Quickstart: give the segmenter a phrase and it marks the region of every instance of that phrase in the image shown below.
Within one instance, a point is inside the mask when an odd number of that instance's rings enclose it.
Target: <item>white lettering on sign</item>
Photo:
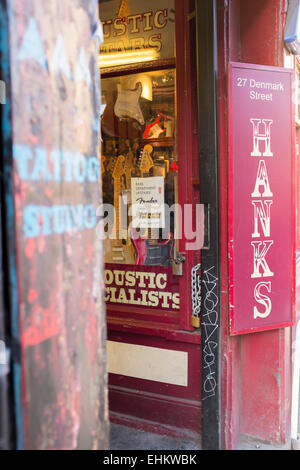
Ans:
[[[248,88],[249,92],[249,97],[251,100],[262,101],[273,101],[273,96],[276,97],[276,93],[284,92],[284,84],[281,82],[273,82],[257,81],[252,78],[248,80],[248,78],[241,77],[237,77],[237,87],[243,87]],[[269,93],[261,92],[256,91],[256,89],[269,91]]]
[[[273,195],[270,189],[270,187],[267,172],[266,165],[264,160],[260,160],[258,168],[257,174],[254,191],[251,195],[253,197],[272,197]],[[259,189],[263,187],[264,190],[262,194]]]
[[[260,234],[258,230],[258,220],[259,218],[260,222],[265,238],[270,236],[270,206],[272,205],[273,201],[271,200],[267,200],[263,202],[259,200],[255,200],[251,202],[254,207],[254,231],[252,234],[252,238],[260,237]]]
[[[267,277],[274,276],[274,273],[270,271],[270,270],[265,258],[269,250],[274,241],[271,240],[267,241],[254,241],[250,243],[253,247],[253,258],[254,269],[252,275],[251,273],[251,278],[263,277]]]
[[[251,279],[273,277],[274,273],[270,268],[266,258],[270,249],[274,243],[272,239],[265,240],[271,236],[271,207],[273,203],[272,199],[273,195],[271,189],[267,171],[266,161],[260,158],[259,162],[253,191],[251,195],[253,210],[253,227],[252,238],[260,239],[250,243],[253,249],[253,271],[251,275]],[[253,142],[253,149],[251,153],[251,157],[273,157],[273,153],[271,150],[271,127],[273,120],[269,119],[251,118]],[[272,308],[272,302],[270,297],[272,290],[271,280],[257,283],[254,288],[254,300],[263,307],[263,311],[255,305],[253,308],[253,314],[254,318],[265,318],[270,315]],[[258,86],[253,84],[250,86]]]
[[[256,81],[254,78],[250,79],[250,88],[254,88],[271,90],[280,91],[284,91],[284,86],[282,82],[276,82],[278,83],[270,82]]]
[[[256,301],[265,307],[265,311],[263,313],[258,310],[256,306],[254,306],[254,318],[260,317],[261,318],[265,318],[269,315],[271,311],[272,305],[270,298],[266,295],[264,295],[261,291],[262,287],[266,289],[268,293],[271,293],[271,282],[269,281],[267,282],[261,282],[256,285],[254,291],[254,297]]]
[[[270,147],[270,127],[274,120],[266,119],[256,119],[252,118],[250,120],[252,124],[253,128],[253,151],[251,152],[251,156],[273,156]],[[262,155],[259,149],[259,143],[262,141],[265,145],[265,149]],[[263,128],[263,132],[260,132],[261,127]]]

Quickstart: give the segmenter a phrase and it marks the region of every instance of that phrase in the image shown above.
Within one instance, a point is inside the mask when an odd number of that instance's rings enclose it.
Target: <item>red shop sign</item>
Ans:
[[[172,268],[163,266],[126,265],[107,263],[105,267],[104,277],[106,290],[105,300],[108,305],[125,305],[130,308],[135,307],[151,309],[172,310],[179,310],[180,306],[179,295],[179,284],[178,277],[172,275]]]
[[[230,63],[229,68],[229,199],[229,239],[230,334],[234,335],[289,326],[294,322],[295,239],[294,218],[295,205],[294,196],[294,121],[292,99],[293,70],[280,68],[238,63]]]

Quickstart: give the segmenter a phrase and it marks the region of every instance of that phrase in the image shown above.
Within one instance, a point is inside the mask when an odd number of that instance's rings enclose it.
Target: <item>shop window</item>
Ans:
[[[105,206],[105,230],[104,255],[106,263],[170,266],[175,251],[174,240],[174,204],[177,199],[176,188],[176,127],[174,50],[174,2],[169,0],[164,2],[152,2],[150,11],[148,2],[112,1],[101,2],[101,16],[105,40],[100,52],[99,61],[103,75],[102,84],[102,116],[101,120],[102,140],[103,201]],[[168,69],[163,61],[172,59],[173,67]],[[137,68],[142,71],[134,73]],[[111,75],[106,78],[108,71]]]
[[[175,114],[175,70],[162,70],[102,79],[102,101],[105,105],[102,121],[103,144],[102,148],[103,162],[103,199],[107,209],[107,215],[105,229],[108,236],[105,241],[105,262],[116,263],[159,265],[170,265],[174,238],[174,215],[167,210],[173,206],[176,198],[176,162],[174,118]]]
[[[147,315],[153,320],[153,316],[170,327],[191,329],[190,315],[192,304],[187,294],[190,284],[192,266],[200,262],[190,247],[185,253],[186,246],[195,246],[189,242],[202,231],[194,228],[195,204],[198,200],[198,163],[196,147],[197,135],[197,119],[195,110],[192,121],[191,115],[196,105],[196,80],[192,79],[195,57],[190,55],[190,46],[195,34],[195,19],[193,2],[176,2],[172,0],[153,0],[150,5],[147,0],[99,0],[99,15],[103,25],[104,41],[100,49],[99,60],[101,75],[101,159],[104,214],[104,249],[106,296],[108,319],[112,324],[132,317],[143,322]],[[183,222],[183,217],[190,223],[187,230]],[[187,208],[183,215],[184,204]]]

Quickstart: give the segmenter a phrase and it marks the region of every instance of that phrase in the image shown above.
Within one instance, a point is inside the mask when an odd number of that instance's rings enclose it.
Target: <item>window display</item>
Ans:
[[[175,68],[165,70],[154,70],[136,74],[129,74],[102,78],[102,115],[101,120],[102,144],[103,200],[105,207],[105,232],[107,236],[105,243],[105,263],[170,266],[175,249],[174,242],[174,221],[176,217],[173,206],[177,199],[176,127],[175,90]]]

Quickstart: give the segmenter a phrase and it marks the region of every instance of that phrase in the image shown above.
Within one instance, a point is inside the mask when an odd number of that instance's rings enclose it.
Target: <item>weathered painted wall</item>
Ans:
[[[21,401],[16,400],[16,415],[18,423],[18,447],[30,449],[107,449],[108,431],[105,359],[105,313],[102,292],[102,246],[98,236],[96,211],[101,199],[99,187],[99,112],[100,88],[97,61],[98,42],[97,35],[97,0],[52,0],[48,3],[37,0],[8,0],[10,39],[12,115],[12,152],[18,283],[18,324],[20,347],[21,373],[20,382],[15,376],[15,385],[21,387]]]

